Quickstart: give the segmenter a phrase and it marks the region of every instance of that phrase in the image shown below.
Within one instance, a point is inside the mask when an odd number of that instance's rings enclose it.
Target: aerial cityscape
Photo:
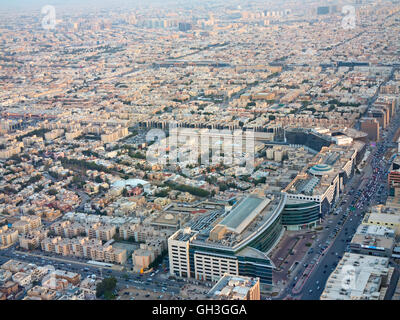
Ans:
[[[134,1],[112,0],[5,0],[0,2],[0,300],[154,300],[158,301],[197,300],[400,300],[400,0],[259,0],[249,1],[227,0]],[[163,314],[162,304],[152,314]]]

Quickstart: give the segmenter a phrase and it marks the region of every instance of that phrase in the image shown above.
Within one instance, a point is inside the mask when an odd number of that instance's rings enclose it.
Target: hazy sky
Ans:
[[[126,6],[140,4],[144,5],[149,4],[158,3],[156,4],[169,3],[182,4],[186,3],[207,2],[209,1],[193,0],[0,0],[0,6],[5,7],[26,6],[26,7],[50,5],[72,6],[79,5],[90,5],[95,7],[102,6],[112,6],[116,4],[121,5],[125,4]]]

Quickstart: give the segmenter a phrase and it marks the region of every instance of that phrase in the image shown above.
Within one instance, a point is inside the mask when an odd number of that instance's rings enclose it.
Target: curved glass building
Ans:
[[[223,216],[222,220],[204,230],[193,231],[189,228],[177,231],[168,241],[170,260],[170,272],[175,275],[194,278],[200,280],[217,281],[226,273],[260,278],[261,285],[272,286],[272,273],[273,265],[267,254],[275,245],[283,234],[282,215],[286,201],[286,193],[266,197],[251,195],[242,200]]]
[[[298,230],[312,228],[316,226],[318,222],[321,217],[320,210],[320,203],[313,201],[308,201],[293,199],[288,199],[285,205],[284,209],[282,213],[282,224],[286,230]]]

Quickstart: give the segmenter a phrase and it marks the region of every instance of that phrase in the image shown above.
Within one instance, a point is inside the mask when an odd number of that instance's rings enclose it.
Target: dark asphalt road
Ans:
[[[400,116],[396,115],[395,119],[392,120],[385,140],[379,143],[372,153],[369,163],[365,166],[361,177],[355,176],[350,183],[355,185],[354,191],[348,198],[347,202],[337,207],[341,209],[341,213],[337,216],[330,216],[326,218],[332,220],[332,225],[327,232],[322,233],[318,238],[320,244],[326,244],[326,239],[332,239],[332,228],[337,227],[338,231],[331,245],[323,255],[315,254],[310,254],[306,255],[306,264],[314,264],[313,260],[318,262],[312,270],[306,281],[297,294],[292,292],[292,289],[295,285],[300,280],[305,268],[302,264],[296,272],[296,277],[289,282],[283,294],[278,297],[278,300],[286,296],[290,296],[296,299],[307,300],[318,300],[325,286],[327,280],[331,273],[335,268],[343,255],[357,228],[361,223],[365,213],[370,205],[374,205],[380,202],[381,198],[376,191],[381,186],[386,186],[387,177],[386,173],[390,167],[390,163],[382,162],[382,157],[388,149],[390,145],[396,130],[399,126],[400,122]],[[347,210],[351,205],[353,200],[358,200],[355,205],[362,204],[362,206],[357,208],[353,211]],[[370,199],[361,197],[369,190],[375,190]],[[364,191],[361,196],[356,195],[359,190]],[[314,243],[314,252],[320,248]],[[379,172],[374,174],[374,168],[379,168]],[[341,226],[336,223],[341,220],[344,222]],[[343,216],[348,211],[347,217]],[[362,183],[357,182],[362,179]]]

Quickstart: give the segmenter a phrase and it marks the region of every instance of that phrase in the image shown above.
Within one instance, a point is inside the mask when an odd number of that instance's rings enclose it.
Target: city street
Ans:
[[[383,141],[379,142],[369,157],[361,175],[355,175],[346,187],[344,193],[343,199],[347,199],[339,204],[335,210],[337,212],[341,212],[337,216],[331,215],[326,218],[323,224],[326,227],[316,240],[312,247],[312,251],[319,251],[322,253],[306,255],[303,260],[293,272],[292,280],[287,284],[286,289],[275,299],[280,299],[286,297],[293,297],[297,299],[312,300],[319,299],[328,278],[331,273],[336,267],[347,248],[357,228],[362,221],[365,213],[369,206],[384,202],[387,196],[387,173],[391,163],[382,159],[389,147],[392,146],[392,139],[398,128],[400,123],[399,114],[392,121],[387,131],[386,137]],[[378,191],[379,186],[381,191]],[[354,210],[350,209],[352,206]]]

